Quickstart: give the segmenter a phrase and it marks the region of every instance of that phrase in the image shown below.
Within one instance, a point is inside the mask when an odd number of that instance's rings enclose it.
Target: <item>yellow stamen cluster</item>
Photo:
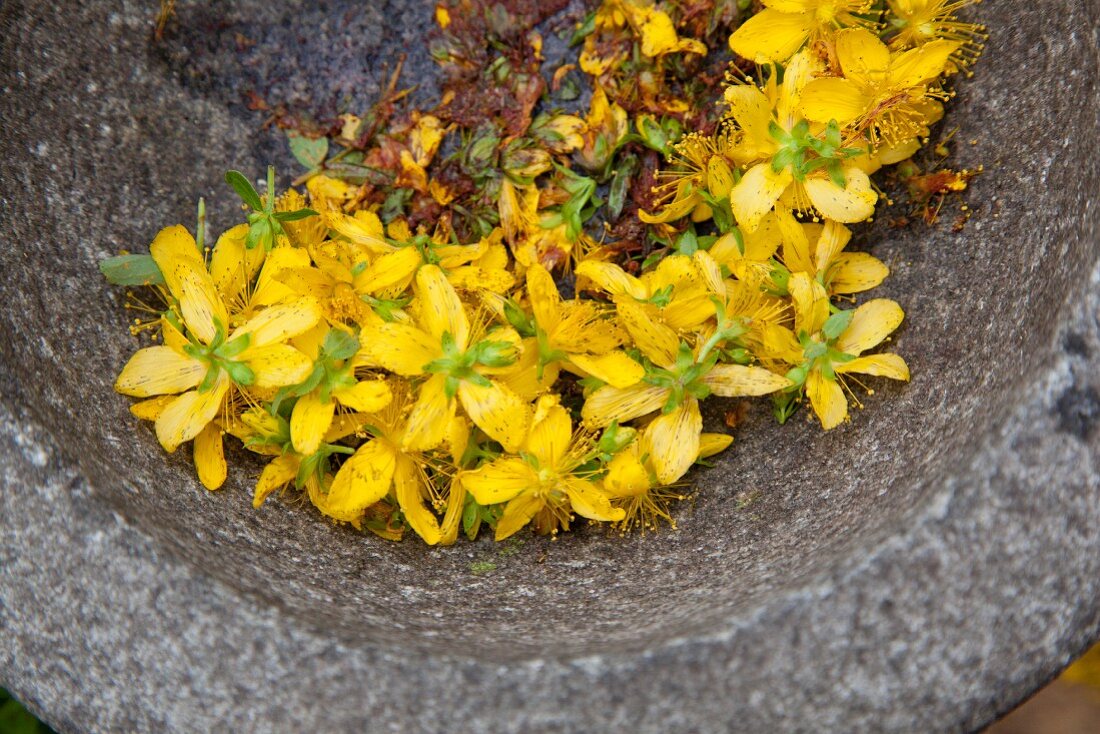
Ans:
[[[595,87],[587,116],[553,113],[536,124],[542,145],[513,146],[497,159],[504,173],[477,179],[496,197],[498,221],[463,241],[451,225],[430,226],[376,198],[372,185],[314,171],[302,192],[269,190],[263,199],[236,173],[226,177],[253,212],[207,249],[182,226],[167,227],[152,242],[149,262],[122,258],[116,267],[140,268],[155,289],[164,309],[144,305],[161,343],[141,349],[125,364],[116,390],[141,399],[131,411],[154,424],[158,439],[169,452],[190,441],[199,479],[212,490],[226,481],[225,434],[268,459],[255,487],[254,504],[293,484],[326,516],[395,540],[409,528],[428,544],[447,544],[488,524],[499,541],[528,526],[552,535],[583,518],[628,529],[674,524],[668,503],[684,499],[683,478],[694,463],[727,449],[731,436],[704,432],[700,402],[708,398],[770,396],[782,421],[806,398],[825,430],[845,422],[857,374],[908,381],[909,369],[898,354],[871,353],[901,324],[904,312],[890,299],[870,299],[849,310],[840,306],[881,283],[889,269],[871,254],[847,251],[851,224],[871,218],[878,198],[868,174],[910,156],[942,113],[943,77],[974,61],[977,33],[954,20],[953,12],[967,2],[891,1],[881,14],[865,2],[778,0],[734,31],[729,44],[740,55],[771,66],[723,91],[724,116],[716,131],[691,133],[673,147],[651,112],[680,110],[662,77],[708,51],[655,2],[606,0],[595,15],[579,60]],[[599,241],[587,212],[633,137],[670,153],[672,169],[654,177],[656,194],[636,215],[644,251]],[[432,114],[418,114],[366,157],[392,161],[395,181],[454,219],[455,180],[435,175],[434,157],[451,130]],[[623,64],[634,56],[651,75],[634,98],[644,111],[633,117],[604,90],[629,98]],[[435,15],[444,30],[454,21],[443,4]],[[581,176],[571,166],[608,177]]]

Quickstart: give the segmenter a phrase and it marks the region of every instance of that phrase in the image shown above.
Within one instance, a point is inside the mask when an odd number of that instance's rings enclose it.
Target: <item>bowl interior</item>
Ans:
[[[432,4],[340,2],[318,4],[242,2],[218,14],[180,3],[181,28],[160,46],[148,46],[148,16],[69,8],[71,37],[26,39],[54,53],[50,63],[27,69],[43,94],[8,101],[22,122],[0,146],[7,161],[21,151],[23,188],[3,203],[16,236],[0,291],[6,312],[0,334],[14,348],[0,351],[26,402],[80,464],[99,494],[174,551],[228,584],[353,644],[432,649],[499,659],[637,649],[707,630],[766,595],[855,555],[898,530],[933,488],[955,475],[1012,404],[1014,392],[1051,350],[1056,315],[1079,273],[1098,256],[1084,242],[1061,236],[1089,187],[1078,180],[1073,160],[1053,152],[1027,156],[1020,151],[1060,151],[1065,136],[1090,129],[1087,109],[1062,99],[1035,110],[1051,80],[1083,66],[1084,50],[1072,42],[1072,29],[1092,27],[1085,11],[1070,3],[1056,13],[1036,2],[1004,21],[993,6],[978,6],[994,35],[973,79],[961,80],[947,119],[955,166],[986,167],[962,198],[949,199],[937,226],[894,227],[903,211],[886,209],[858,240],[891,266],[892,275],[875,294],[900,301],[908,317],[890,345],[910,363],[914,380],[906,386],[872,379],[850,424],[826,434],[799,415],[785,426],[776,425],[764,400],[751,403],[733,448],[707,469],[689,474],[696,498],[677,507],[678,530],[622,537],[589,527],[551,540],[525,533],[501,545],[487,540],[431,550],[413,538],[396,544],[329,523],[290,492],[253,511],[249,497],[261,464],[244,457],[221,492],[207,493],[195,479],[187,449],[165,456],[149,427],[128,415],[129,400],[112,392],[113,378],[139,343],[128,335],[124,294],[99,277],[96,260],[124,249],[143,252],[160,227],[180,222],[191,226],[195,198],[206,196],[214,231],[238,221],[220,176],[229,167],[258,172],[270,161],[287,173],[295,170],[278,131],[261,129],[263,116],[243,103],[248,91],[327,102],[345,95],[370,103],[399,47],[409,53],[404,80],[429,85],[432,68],[426,55]],[[1031,48],[1013,28],[1043,23],[1065,26],[1065,49]],[[85,54],[85,29],[113,38],[113,56]],[[708,400],[707,420],[717,428],[734,401]],[[964,202],[974,216],[959,230],[953,226]],[[1044,205],[1031,204],[1040,185]]]

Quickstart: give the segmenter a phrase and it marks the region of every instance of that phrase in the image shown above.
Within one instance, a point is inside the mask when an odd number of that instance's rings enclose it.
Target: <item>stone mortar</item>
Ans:
[[[1100,633],[1100,376],[1100,258],[1097,245],[1098,0],[1003,0],[978,6],[994,34],[973,82],[963,83],[950,115],[960,164],[986,166],[964,198],[976,215],[960,233],[949,226],[875,229],[875,252],[894,267],[881,294],[901,300],[909,319],[892,344],[914,368],[910,386],[879,385],[850,424],[827,434],[802,420],[778,427],[756,406],[730,455],[697,476],[698,499],[679,513],[679,531],[622,538],[584,530],[552,542],[532,535],[502,547],[487,541],[431,550],[414,541],[393,544],[324,522],[313,510],[284,496],[256,513],[248,501],[258,465],[247,462],[217,494],[199,487],[184,451],[168,458],[110,384],[136,343],[126,335],[122,294],[97,275],[96,260],[125,248],[140,251],[166,223],[192,223],[194,199],[206,195],[215,226],[235,221],[221,175],[228,166],[258,173],[269,160],[292,171],[283,143],[240,103],[249,84],[284,98],[337,95],[370,102],[397,47],[410,53],[405,80],[431,82],[425,48],[431,2],[241,2],[224,11],[181,2],[179,31],[162,46],[149,45],[154,2],[9,2],[0,5],[0,210],[7,243],[0,326],[0,681],[59,731],[475,731],[479,732],[958,731],[983,727],[1049,680]],[[238,30],[260,43],[245,54],[226,50]]]

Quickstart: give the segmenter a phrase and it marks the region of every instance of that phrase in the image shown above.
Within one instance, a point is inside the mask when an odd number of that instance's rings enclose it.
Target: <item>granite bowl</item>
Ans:
[[[1096,638],[1100,629],[1100,429],[1100,251],[1097,244],[1098,0],[1003,0],[977,7],[994,34],[974,80],[962,81],[950,117],[956,162],[985,169],[935,227],[890,228],[885,215],[866,239],[894,271],[881,293],[901,301],[909,317],[891,345],[913,366],[911,385],[879,385],[848,425],[827,434],[800,419],[780,428],[755,403],[729,455],[694,476],[698,498],[679,512],[679,531],[624,537],[586,530],[551,541],[530,535],[500,546],[487,541],[430,549],[417,542],[390,543],[334,526],[288,496],[254,512],[248,501],[256,467],[249,463],[217,494],[200,488],[183,453],[168,458],[110,385],[132,348],[122,296],[97,274],[96,260],[123,249],[142,250],[162,225],[192,222],[194,199],[206,195],[215,227],[235,221],[221,177],[228,166],[258,173],[271,160],[290,171],[284,142],[241,102],[252,84],[286,97],[317,92],[371,98],[398,46],[410,54],[405,78],[431,85],[425,49],[431,2],[240,2],[226,8],[180,2],[180,25],[162,45],[148,42],[155,2],[56,3],[8,2],[0,6],[0,182],[7,259],[0,285],[0,518],[0,681],[59,731],[482,731],[486,732],[951,731],[978,729],[1036,690]],[[956,229],[963,202],[973,216]]]

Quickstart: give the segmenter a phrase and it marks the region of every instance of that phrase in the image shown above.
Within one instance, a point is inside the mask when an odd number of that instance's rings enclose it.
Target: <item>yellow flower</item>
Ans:
[[[353,335],[341,329],[330,328],[317,348],[306,352],[313,360],[313,371],[303,382],[292,390],[290,394],[297,396],[290,418],[290,433],[294,450],[306,456],[315,453],[332,425],[338,405],[353,412],[374,413],[383,409],[392,399],[391,387],[383,380],[370,379],[361,380],[356,377],[353,358],[359,349],[359,342]]]
[[[846,150],[840,148],[839,131],[812,125],[798,113],[804,90],[823,69],[820,61],[804,51],[795,55],[784,72],[783,83],[776,85],[774,73],[762,88],[743,84],[727,87],[725,99],[730,108],[728,118],[738,126],[730,156],[748,167],[729,194],[730,208],[743,232],[753,232],[779,200],[788,208],[804,212],[817,212],[823,217],[846,223],[862,221],[872,216],[877,198],[867,174],[845,159]],[[826,163],[826,167],[816,167],[818,161]],[[829,157],[822,156],[821,151],[829,152]]]
[[[407,389],[401,387],[387,409],[370,417],[367,424],[372,437],[347,458],[336,473],[319,509],[325,514],[335,519],[358,524],[370,506],[392,494],[410,527],[429,545],[437,544],[444,538],[439,521],[424,501],[443,504],[425,469],[427,461],[417,452],[408,450],[406,438],[410,429],[415,430],[410,410],[412,401]]]
[[[621,387],[629,386],[644,377],[644,369],[619,348],[624,336],[608,312],[604,311],[593,301],[579,300],[563,301],[549,272],[540,265],[536,264],[527,270],[527,288],[535,320],[538,361],[539,368],[563,360],[584,374],[593,376],[606,383]]]
[[[265,253],[264,248],[247,249],[244,242],[249,225],[243,224],[226,231],[218,240],[212,252],[209,267],[210,275],[229,312],[229,326],[236,326],[254,316],[265,307],[294,300],[309,293],[291,288],[283,281],[286,275],[308,267],[311,259],[307,250],[288,246],[278,246]]]
[[[670,485],[682,476],[699,455],[702,421],[698,400],[713,393],[726,397],[761,396],[786,388],[791,384],[788,379],[763,368],[733,364],[719,364],[717,351],[696,353],[679,339],[671,328],[648,318],[639,305],[630,303],[621,313],[638,347],[652,363],[642,381],[624,389],[607,385],[599,388],[588,397],[582,409],[582,417],[589,425],[604,426],[616,421],[623,422],[662,411],[646,428],[652,450],[651,459],[658,482]]]
[[[114,386],[122,394],[145,398],[162,395],[179,395],[158,412],[155,423],[158,440],[171,453],[181,444],[196,438],[225,410],[231,387],[261,389],[271,389],[299,383],[312,369],[309,358],[285,342],[312,327],[321,316],[317,301],[308,298],[266,309],[235,330],[227,333],[228,313],[190,235],[182,226],[163,229],[151,245],[151,254],[165,278],[168,290],[178,302],[186,337],[181,327],[170,326],[178,335],[166,336],[164,345],[141,349],[126,363]],[[205,435],[197,459],[216,463],[221,461],[220,439]],[[199,467],[200,478],[219,485],[224,478],[224,469],[210,465]]]
[[[868,253],[843,251],[851,238],[851,230],[839,223],[827,219],[824,224],[808,223],[798,223],[789,212],[779,212],[784,236],[783,251],[784,264],[792,272],[803,272],[822,284],[829,295],[847,295],[868,290],[880,284],[889,273],[889,268],[878,259]]]
[[[908,381],[910,376],[908,367],[900,356],[890,353],[862,355],[886,339],[902,322],[904,314],[898,303],[885,299],[874,299],[863,304],[853,311],[840,311],[830,316],[828,297],[823,286],[805,273],[796,273],[790,278],[789,288],[795,310],[795,334],[779,328],[772,332],[777,344],[776,351],[786,353],[793,364],[799,365],[788,374],[797,385],[804,385],[806,394],[823,427],[828,430],[840,425],[848,416],[848,395],[855,395],[843,379],[857,373]]]
[[[556,396],[544,396],[538,402],[533,420],[519,447],[519,455],[503,456],[472,471],[464,471],[459,476],[463,485],[481,505],[507,503],[497,525],[495,538],[499,541],[511,536],[538,516],[535,524],[544,531],[555,531],[559,527],[568,529],[573,512],[591,520],[615,522],[624,519],[624,510],[613,507],[606,492],[591,479],[583,467],[595,457],[592,437],[582,432],[574,436],[568,412],[558,404]]]
[[[623,142],[629,132],[628,113],[618,104],[609,100],[602,86],[597,83],[591,99],[589,113],[586,119],[586,128],[583,134],[584,144],[575,154],[578,164],[590,171],[600,171],[604,169]]]
[[[951,63],[947,69],[949,73],[973,65],[980,56],[987,34],[983,25],[957,20],[956,13],[966,7],[977,3],[981,0],[887,0],[890,15],[887,20],[888,28],[895,33],[890,42],[891,49],[900,50],[917,47],[926,43],[938,40],[952,41],[960,44],[951,57]]]
[[[426,265],[416,274],[419,326],[403,323],[381,323],[363,330],[360,356],[365,361],[406,377],[427,376],[427,380],[419,386],[419,396],[409,415],[409,427],[403,439],[404,448],[410,450],[429,450],[443,442],[446,430],[456,411],[456,397],[471,420],[488,435],[508,449],[515,449],[525,432],[529,419],[528,404],[499,381],[487,376],[493,370],[513,365],[518,357],[519,337],[510,329],[501,329],[480,341],[475,340],[465,308],[454,289],[436,265]]]
[[[319,481],[328,476],[326,487],[331,479],[327,459],[335,453],[352,453],[351,448],[335,445],[341,440],[360,431],[369,416],[361,414],[343,414],[335,419],[324,436],[324,441],[316,451],[307,456],[296,452],[290,440],[289,422],[279,414],[273,415],[265,408],[257,406],[241,413],[237,420],[231,423],[228,432],[240,440],[251,451],[274,458],[262,470],[254,490],[253,507],[258,510],[269,495],[293,482],[301,490],[310,477]],[[311,496],[321,496],[322,487],[310,492]]]
[[[657,451],[652,440],[653,435],[645,428],[630,445],[616,453],[607,466],[608,471],[602,482],[604,488],[613,498],[613,505],[624,510],[624,518],[618,523],[621,529],[656,530],[659,520],[664,520],[675,530],[676,524],[669,511],[669,505],[674,500],[682,500],[686,498],[682,491],[676,488],[663,485],[658,481],[651,458]],[[724,434],[703,433],[700,438],[700,450],[696,460],[714,455],[722,451],[732,443],[732,437]]]
[[[678,254],[664,257],[656,268],[645,273],[639,278],[627,273],[619,266],[608,262],[593,260],[582,261],[576,268],[577,275],[588,279],[599,289],[612,296],[623,325],[633,336],[638,314],[645,311],[647,319],[654,319],[676,330],[687,330],[695,328],[715,313],[707,287],[691,258]]]
[[[705,55],[707,50],[704,44],[694,39],[682,39],[678,37],[673,21],[667,13],[657,8],[652,1],[638,0],[610,0],[604,4],[610,6],[621,12],[641,42],[640,49],[643,55],[653,58],[672,53],[691,53]]]
[[[711,207],[707,204],[704,193],[717,200],[727,199],[734,183],[733,174],[726,156],[726,138],[722,136],[706,136],[694,133],[687,136],[673,148],[670,160],[677,170],[667,172],[663,171],[657,174],[666,181],[654,189],[664,199],[661,210],[655,214],[639,211],[638,216],[644,222],[653,224],[671,222],[690,214],[693,221],[704,221],[712,216]]]
[[[820,40],[837,29],[848,26],[867,26],[872,24],[857,16],[869,12],[873,3],[866,0],[763,0],[765,9],[751,17],[732,34],[729,40],[730,47],[737,54],[761,64],[774,62],[784,63],[804,46],[808,40]]]
[[[834,120],[842,127],[853,125],[866,132],[876,146],[880,139],[895,145],[916,136],[927,126],[926,104],[929,99],[944,99],[948,96],[935,82],[944,72],[951,56],[961,46],[957,42],[942,40],[931,41],[911,50],[893,55],[876,35],[864,29],[847,29],[836,34],[836,54],[844,76],[816,78],[805,85],[801,93],[801,110],[808,120],[820,122]]]

